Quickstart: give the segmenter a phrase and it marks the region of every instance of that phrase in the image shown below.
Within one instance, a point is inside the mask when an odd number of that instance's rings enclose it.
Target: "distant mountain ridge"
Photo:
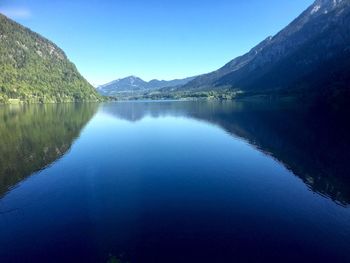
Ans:
[[[129,77],[118,79],[106,84],[97,87],[97,91],[102,95],[107,96],[111,96],[115,95],[119,93],[127,92],[144,91],[149,91],[164,88],[174,87],[178,87],[184,85],[196,77],[192,77],[181,79],[177,79],[168,81],[164,80],[160,80],[154,79],[148,82],[145,81],[138,77],[134,76],[129,76]]]
[[[38,34],[23,26],[0,14],[0,103],[7,103],[12,100],[27,102],[57,102],[80,101],[96,101],[102,99],[95,90],[79,73],[74,64],[69,61],[65,53],[53,43]]]
[[[316,0],[308,9],[275,36],[267,38],[247,53],[234,59],[221,68],[213,72],[199,76],[183,86],[179,90],[206,90],[222,88],[235,89],[247,92],[285,91],[292,92],[311,90],[318,92],[324,92],[333,88],[334,84],[343,89],[349,90],[350,76],[350,0]]]

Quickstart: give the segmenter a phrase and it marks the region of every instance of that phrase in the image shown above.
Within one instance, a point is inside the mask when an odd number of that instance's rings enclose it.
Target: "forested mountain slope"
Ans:
[[[34,32],[22,26],[1,14],[0,15],[0,103],[5,103],[12,99],[16,99],[28,102],[55,102],[78,101],[95,101],[101,99],[95,90],[78,72],[74,64],[70,62],[64,52],[53,43]]]

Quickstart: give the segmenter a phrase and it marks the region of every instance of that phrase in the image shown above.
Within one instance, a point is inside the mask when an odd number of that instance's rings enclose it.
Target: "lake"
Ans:
[[[140,101],[97,104],[77,104],[13,106],[0,106],[0,262],[117,262],[156,262],[350,262],[350,178],[349,151],[350,141],[346,118],[317,109],[302,109],[289,103],[261,102]]]

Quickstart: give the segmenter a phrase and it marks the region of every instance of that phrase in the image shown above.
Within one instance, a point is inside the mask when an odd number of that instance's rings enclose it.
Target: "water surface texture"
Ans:
[[[350,262],[350,222],[349,133],[345,121],[318,110],[303,110],[282,104],[249,102],[189,102],[168,101],[164,102],[126,102],[99,104],[79,104],[12,106],[0,108],[0,262],[107,262],[113,256],[124,262],[261,262],[265,261],[290,262]]]

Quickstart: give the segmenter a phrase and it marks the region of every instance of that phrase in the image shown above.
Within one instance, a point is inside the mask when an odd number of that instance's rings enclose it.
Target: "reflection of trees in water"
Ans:
[[[81,130],[95,113],[98,105],[91,103],[89,104],[70,104],[48,105],[11,106],[0,108],[0,195],[4,194],[8,189],[35,172],[43,169],[62,156],[69,150],[74,140],[78,137]]]
[[[136,121],[148,116],[158,117],[163,116],[185,116],[209,122],[218,125],[234,136],[242,137],[260,150],[282,162],[285,166],[304,181],[311,190],[326,196],[337,202],[345,205],[350,203],[350,170],[348,165],[350,140],[346,123],[346,118],[338,114],[331,114],[325,109],[303,109],[295,107],[291,107],[291,103],[245,102],[167,102],[147,102],[121,103],[103,105],[102,111],[125,120]]]

